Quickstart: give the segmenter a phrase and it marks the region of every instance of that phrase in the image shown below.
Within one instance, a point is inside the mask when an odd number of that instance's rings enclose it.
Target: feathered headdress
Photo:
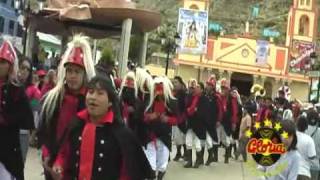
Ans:
[[[45,113],[47,118],[50,118],[53,114],[54,108],[57,104],[62,102],[64,91],[65,78],[66,74],[65,63],[71,63],[76,62],[76,64],[82,63],[85,70],[87,82],[95,76],[94,61],[93,63],[91,48],[87,37],[79,35],[76,35],[71,42],[68,43],[67,49],[63,55],[62,60],[59,65],[58,69],[57,78],[57,83],[55,87],[51,90],[47,94],[43,104],[42,113]],[[57,98],[60,96],[60,99]]]
[[[123,96],[122,95],[122,92],[124,87],[133,87],[135,91],[135,98],[137,98],[138,94],[138,88],[135,76],[135,73],[131,71],[129,71],[125,76],[121,84],[120,92],[119,93],[119,97]]]

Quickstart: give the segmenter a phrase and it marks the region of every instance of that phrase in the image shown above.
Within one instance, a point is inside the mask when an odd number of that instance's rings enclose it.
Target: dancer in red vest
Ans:
[[[171,148],[171,133],[172,129],[171,127],[177,123],[177,108],[175,99],[172,94],[173,86],[170,81],[167,77],[156,77],[154,80],[154,97],[152,97],[149,105],[146,110],[144,121],[146,126],[147,132],[147,144],[145,144],[145,152],[149,161],[153,171],[158,172],[157,179],[162,180],[165,174],[167,167],[169,159]]]
[[[138,97],[138,93],[137,84],[135,78],[135,73],[131,71],[127,73],[123,79],[120,90],[119,94],[121,106],[122,117],[127,127],[128,127],[136,133],[137,119],[135,115],[135,111],[137,108],[139,102]]]
[[[51,90],[47,94],[43,103],[40,129],[38,134],[40,143],[42,145],[42,149],[46,179],[58,178],[61,177],[65,180],[70,179],[69,168],[69,156],[67,147],[61,147],[63,137],[71,120],[77,113],[85,108],[85,97],[86,91],[85,84],[95,75],[95,71],[92,59],[91,49],[86,37],[76,36],[68,45],[68,47],[64,54],[59,66],[58,71],[57,85]],[[58,150],[63,148],[65,152],[62,156],[58,155]]]
[[[232,134],[236,129],[236,125],[238,120],[238,103],[237,98],[231,95],[229,82],[227,80],[223,79],[222,81],[221,79],[221,84],[222,96],[221,96],[223,111],[223,115],[222,120],[221,122],[217,124],[219,130],[218,134],[220,134],[220,139],[219,139],[225,147],[225,152],[226,150],[225,157],[225,163],[229,163],[229,159],[231,156],[231,152]]]
[[[205,118],[208,108],[207,98],[204,93],[204,85],[200,83],[193,79],[189,82],[189,94],[187,98],[186,106],[187,122],[187,128],[186,139],[187,153],[186,157],[187,163],[183,166],[186,168],[192,168],[192,152],[193,146],[195,146],[196,154],[196,161],[193,167],[198,168],[205,163],[203,158],[204,154],[204,149],[206,137],[206,129]]]
[[[206,143],[208,151],[208,158],[206,164],[208,166],[213,162],[217,162],[218,160],[218,149],[219,145],[218,140],[216,125],[219,117],[219,114],[221,114],[221,112],[219,112],[219,105],[220,107],[219,101],[216,90],[216,80],[215,76],[212,76],[207,80],[206,85],[206,91],[205,93],[207,97],[208,101],[208,111],[209,113],[204,117],[206,117],[206,121],[205,122],[207,130],[206,139]]]
[[[24,180],[24,166],[21,149],[19,135],[19,129],[29,130],[34,128],[33,114],[29,102],[28,98],[23,87],[17,83],[18,59],[14,48],[9,41],[4,41],[0,48],[0,121],[0,140],[1,144],[0,159],[0,180]]]

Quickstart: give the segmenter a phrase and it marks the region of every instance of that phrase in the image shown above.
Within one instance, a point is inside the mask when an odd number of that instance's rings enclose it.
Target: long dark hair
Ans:
[[[183,87],[184,91],[186,89],[186,85],[185,84],[180,76],[175,76],[174,79],[178,81]]]
[[[89,82],[87,86],[88,86],[88,89],[94,89],[98,87],[106,91],[108,95],[108,97],[112,104],[112,108],[114,115],[114,122],[121,124],[123,124],[123,121],[121,117],[120,105],[118,96],[112,84],[111,80],[108,79],[102,76],[94,76]]]
[[[283,120],[281,124],[282,124],[282,131],[283,131],[287,132],[289,136],[293,136],[293,140],[291,144],[288,148],[287,151],[296,150],[297,142],[296,128],[294,122],[290,120]]]
[[[21,61],[19,63],[19,68],[20,70],[20,66],[24,63],[22,62],[28,62],[30,66],[29,71],[28,69],[29,74],[26,80],[23,84],[25,88],[26,88],[32,84],[33,75],[32,66],[33,68],[32,63],[27,57],[23,57]]]

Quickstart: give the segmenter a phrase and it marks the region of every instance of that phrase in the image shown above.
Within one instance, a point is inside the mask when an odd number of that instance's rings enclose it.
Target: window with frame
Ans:
[[[309,6],[310,6],[310,0],[306,0],[306,5]]]
[[[23,31],[24,33],[23,28],[21,25],[20,25],[18,25],[17,36],[19,37],[23,37]]]
[[[3,33],[4,31],[4,21],[5,21],[4,17],[0,16],[0,32]]]
[[[14,26],[15,22],[11,20],[9,22],[9,33],[10,35],[14,35]]]

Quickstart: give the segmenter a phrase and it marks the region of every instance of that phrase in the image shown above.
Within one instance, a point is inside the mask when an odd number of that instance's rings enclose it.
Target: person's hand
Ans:
[[[42,164],[45,170],[49,172],[52,170],[50,166],[49,165],[49,158],[47,157],[48,158],[44,158],[44,161],[43,159]]]
[[[132,106],[128,106],[128,112],[131,113],[135,111],[134,107]]]
[[[53,179],[56,180],[62,180],[62,174],[63,170],[61,166],[55,166],[51,169],[53,170],[49,173],[51,174]]]
[[[167,116],[163,114],[161,114],[160,118],[161,122],[166,123],[168,122],[168,116]]]
[[[216,128],[220,127],[221,124],[220,121],[217,121],[216,124]]]
[[[236,129],[236,124],[232,124],[232,131],[234,132]]]
[[[158,118],[158,114],[154,112],[155,113],[152,113],[148,115],[148,119],[152,121]]]

